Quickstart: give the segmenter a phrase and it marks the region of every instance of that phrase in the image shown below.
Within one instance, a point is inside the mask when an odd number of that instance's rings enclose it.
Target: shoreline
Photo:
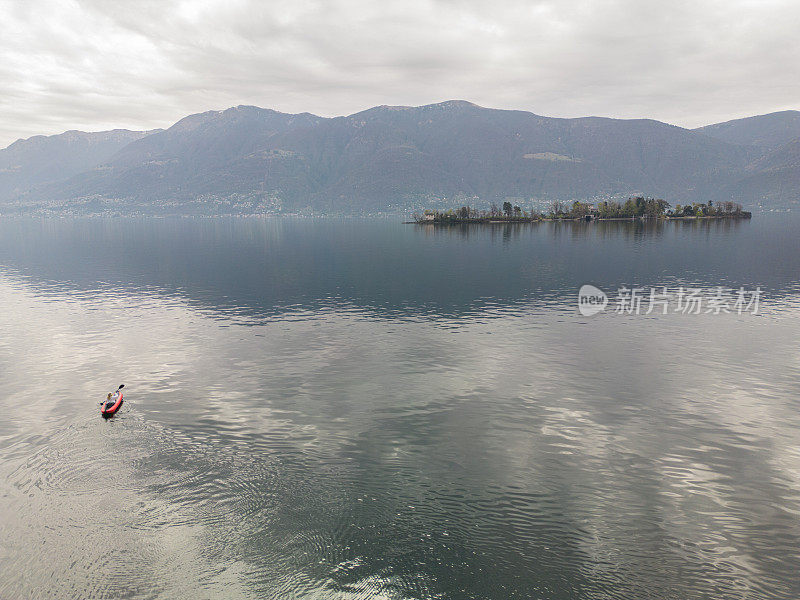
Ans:
[[[550,222],[584,222],[607,221],[627,222],[690,221],[719,220],[748,220],[752,218],[752,213],[744,212],[740,214],[699,216],[674,216],[642,217],[593,217],[588,219],[584,217],[572,218],[504,218],[493,217],[460,219],[456,218],[450,219],[437,219],[414,221],[405,221],[401,224],[430,225],[452,225],[475,224],[526,224]]]

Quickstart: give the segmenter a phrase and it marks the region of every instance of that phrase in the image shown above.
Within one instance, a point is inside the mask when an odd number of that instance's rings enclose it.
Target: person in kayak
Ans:
[[[103,408],[103,412],[109,409],[119,401],[120,402],[121,390],[125,385],[120,385],[115,392],[108,393],[106,398],[100,403]]]

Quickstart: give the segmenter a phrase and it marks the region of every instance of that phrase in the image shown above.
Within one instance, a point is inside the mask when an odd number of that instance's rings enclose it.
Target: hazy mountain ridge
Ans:
[[[800,138],[800,111],[788,110],[763,115],[733,120],[701,127],[694,130],[709,136],[734,144],[757,146],[766,150],[773,150],[785,145],[794,140]]]
[[[52,181],[60,180],[95,167],[106,161],[117,152],[132,142],[153,133],[152,131],[132,131],[121,129],[90,133],[71,130],[61,134],[49,136],[36,136],[22,140],[18,140],[0,151],[0,198],[6,197],[23,192],[30,187]]]
[[[800,121],[800,112],[787,111],[690,130],[651,120],[623,120],[595,117],[567,119],[545,117],[522,111],[487,109],[461,100],[417,107],[378,106],[346,117],[325,118],[309,114],[286,114],[249,105],[187,116],[168,129],[151,132],[126,132],[136,139],[121,140],[119,132],[104,132],[117,142],[85,159],[83,169],[77,162],[64,169],[61,180],[54,181],[55,168],[36,171],[42,160],[31,152],[26,172],[47,174],[37,179],[31,174],[26,189],[0,187],[0,199],[9,211],[44,205],[79,210],[127,209],[145,212],[270,212],[308,210],[323,212],[364,212],[420,206],[429,201],[478,197],[481,204],[513,197],[523,203],[641,193],[663,197],[672,203],[734,199],[750,206],[793,205],[800,197],[800,167],[792,140],[780,144]],[[9,153],[18,141],[0,154]]]

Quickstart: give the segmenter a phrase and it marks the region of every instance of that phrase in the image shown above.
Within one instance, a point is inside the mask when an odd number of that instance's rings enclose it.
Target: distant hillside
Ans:
[[[759,148],[759,154],[747,165],[742,174],[723,185],[716,197],[720,199],[730,198],[752,206],[766,208],[782,208],[800,205],[800,111],[782,111],[769,114],[730,121],[700,128],[695,131],[727,142]]]
[[[724,190],[724,194],[739,202],[743,202],[765,208],[798,206],[800,202],[800,138],[772,151],[747,166],[744,177],[728,185]]]
[[[60,180],[95,167],[131,142],[147,135],[152,132],[117,130],[93,133],[86,133],[78,131],[68,131],[62,134],[50,136],[36,136],[15,142],[0,151],[0,198],[7,197],[39,184]]]
[[[694,130],[729,143],[757,146],[766,150],[774,150],[800,137],[800,111],[789,110],[758,116],[739,119],[698,128]]]
[[[204,214],[301,211],[362,213],[469,201],[485,204],[511,198],[523,203],[643,194],[663,197],[673,204],[734,198],[748,206],[795,203],[800,196],[791,147],[784,144],[767,150],[762,144],[779,140],[776,119],[792,124],[791,112],[711,126],[693,131],[655,121],[599,118],[557,119],[520,111],[486,109],[461,100],[417,107],[377,107],[345,117],[325,118],[306,113],[291,115],[249,105],[188,116],[166,130],[149,133],[123,132],[136,138],[124,140],[73,163],[54,148],[64,167],[44,167],[32,153],[26,170],[46,172],[9,192],[0,189],[0,207],[6,211],[29,210],[45,205],[75,212],[119,211],[126,212]],[[756,135],[761,122],[764,135]]]

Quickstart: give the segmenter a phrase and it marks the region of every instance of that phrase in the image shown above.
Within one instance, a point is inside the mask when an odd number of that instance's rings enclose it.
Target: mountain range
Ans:
[[[510,199],[527,206],[562,200],[625,197],[636,194],[661,197],[672,203],[733,200],[751,208],[788,208],[800,202],[800,111],[786,111],[715,124],[691,130],[648,119],[627,120],[593,117],[567,119],[546,117],[523,111],[488,109],[461,100],[416,107],[379,106],[349,116],[326,118],[307,113],[287,114],[248,105],[190,115],[164,130],[85,133],[75,131],[20,140],[0,151],[0,213],[9,214],[32,212],[159,214],[309,213],[348,214],[400,211],[427,206],[448,206],[466,203],[481,206]]]

